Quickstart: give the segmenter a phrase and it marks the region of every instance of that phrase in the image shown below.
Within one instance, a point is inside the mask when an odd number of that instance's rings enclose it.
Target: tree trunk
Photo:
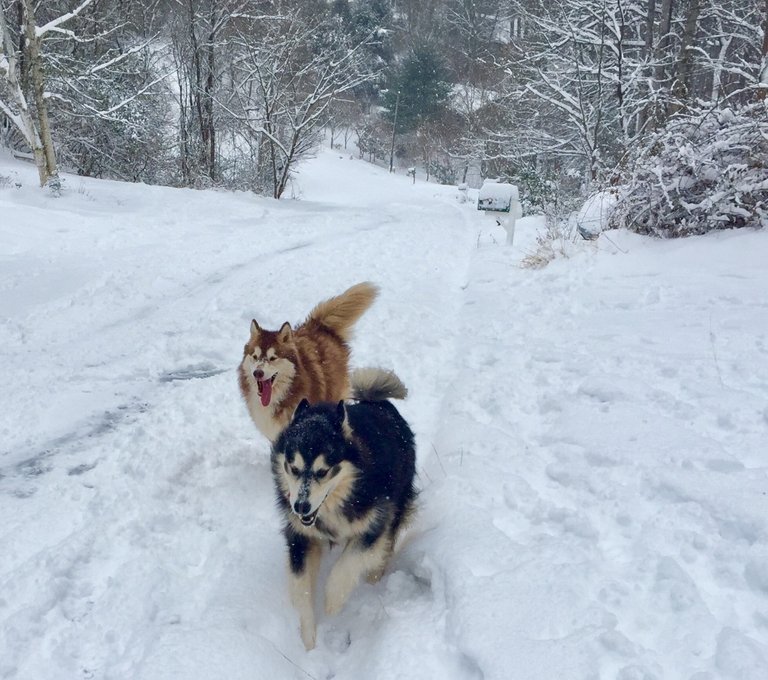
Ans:
[[[648,0],[648,4],[646,16],[644,32],[644,45],[642,53],[642,58],[645,65],[643,71],[649,83],[652,79],[653,75],[652,57],[653,53],[654,26],[656,11],[656,0]],[[636,126],[636,134],[641,134],[646,126],[649,118],[652,115],[651,104],[648,103],[639,111]]]
[[[722,76],[725,60],[733,38],[733,35],[724,35],[722,28],[722,23],[718,18],[718,26],[721,35],[720,39],[720,49],[712,67],[710,97],[712,103],[718,102],[720,97]]]
[[[616,55],[617,77],[616,91],[619,109],[620,123],[622,131],[622,142],[626,147],[628,135],[628,120],[625,112],[624,73],[624,58],[625,50],[624,41],[626,33],[626,22],[624,9],[621,0],[618,0],[617,7],[619,14],[618,34],[617,34],[615,47]]]
[[[670,113],[674,114],[684,109],[691,95],[693,55],[700,11],[700,0],[690,0],[687,10],[686,18],[676,70],[672,91],[674,100],[670,108]]]
[[[670,33],[674,0],[662,0],[661,13],[659,28],[659,36],[654,53],[655,66],[654,71],[655,84],[658,89],[666,89],[664,82],[668,77],[665,61],[672,45]],[[654,101],[651,106],[653,111],[651,123],[652,127],[660,127],[664,124],[666,117],[666,107],[664,102]]]
[[[208,173],[212,181],[216,179],[216,138],[214,122],[214,86],[215,52],[216,26],[217,19],[215,5],[211,8],[210,21],[211,25],[207,49],[207,75],[205,87],[205,108],[206,118],[205,122],[207,129],[207,141],[208,145],[207,152]]]
[[[25,21],[24,26],[29,58],[29,66],[38,124],[39,136],[42,147],[43,163],[42,171],[37,151],[35,151],[36,160],[40,176],[41,186],[48,184],[56,191],[60,186],[57,164],[48,115],[47,104],[45,98],[45,85],[40,48],[40,39],[36,34],[36,26],[33,7],[31,0],[23,0],[25,11]]]
[[[648,5],[645,26],[645,36],[643,56],[645,60],[649,60],[653,52],[653,29],[655,21],[656,7],[656,0],[648,0]]]
[[[184,81],[181,74],[181,67],[177,72],[178,76],[179,94],[179,130],[180,152],[180,165],[182,176],[182,183],[185,187],[191,185],[192,173],[190,166],[189,132],[188,117],[186,102],[186,98],[184,94]]]
[[[196,31],[196,4],[194,0],[189,0],[189,7],[190,21],[189,26],[192,62],[194,70],[194,78],[191,83],[190,92],[192,107],[196,113],[197,119],[197,126],[199,133],[199,144],[195,150],[198,157],[196,170],[198,174],[207,167],[207,150],[208,138],[206,122],[206,116],[204,111],[203,94],[204,89],[201,59],[201,50]]]
[[[292,168],[296,151],[300,136],[299,130],[294,130],[288,154],[283,160],[284,164],[280,178],[275,187],[274,198],[279,199],[281,198],[284,191],[290,178],[290,172]]]
[[[760,67],[759,82],[761,87],[758,91],[758,98],[763,101],[768,95],[768,0],[765,0],[764,5],[763,30],[763,37],[761,55],[762,53],[762,61]]]

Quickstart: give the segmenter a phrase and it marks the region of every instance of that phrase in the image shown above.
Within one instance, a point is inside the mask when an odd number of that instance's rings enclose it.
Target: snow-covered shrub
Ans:
[[[590,195],[585,201],[579,210],[572,213],[569,219],[576,231],[585,239],[590,240],[596,238],[608,225],[611,213],[616,203],[617,197],[616,189],[599,191]]]
[[[541,269],[557,258],[569,258],[576,248],[575,243],[582,240],[577,233],[574,220],[565,214],[549,206],[544,215],[544,228],[537,231],[535,250],[529,250],[520,262],[520,266],[527,269]]]
[[[537,232],[535,249],[528,252],[521,262],[521,267],[533,269],[543,268],[556,258],[568,258],[584,249],[589,241],[595,240],[608,224],[608,217],[616,201],[615,189],[595,192],[579,202],[574,198],[566,198],[556,192],[551,195],[558,199],[544,206],[544,229]]]
[[[768,102],[763,101],[734,110],[726,108],[694,116],[673,118],[650,142],[637,152],[630,165],[632,169],[622,196],[611,216],[611,227],[625,227],[635,232],[664,237],[674,237],[705,233],[713,230],[740,227],[762,227],[768,224]]]

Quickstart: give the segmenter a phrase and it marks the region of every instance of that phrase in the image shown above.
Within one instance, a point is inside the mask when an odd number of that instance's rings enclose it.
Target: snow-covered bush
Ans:
[[[617,200],[617,193],[615,188],[594,193],[588,197],[579,210],[572,213],[569,220],[573,227],[584,239],[589,240],[596,238],[608,225],[609,219]]]
[[[538,269],[546,267],[552,261],[559,258],[569,258],[575,250],[577,241],[583,241],[576,231],[576,223],[569,214],[563,211],[561,207],[550,204],[544,211],[544,228],[537,231],[535,248],[526,252],[525,256],[521,259],[520,266],[527,269]]]
[[[768,224],[768,102],[762,101],[734,110],[726,108],[694,116],[673,118],[651,141],[636,153],[630,164],[631,170],[622,196],[611,216],[611,227],[625,227],[635,232],[664,237],[674,237],[705,233],[713,230],[740,227],[762,227]]]

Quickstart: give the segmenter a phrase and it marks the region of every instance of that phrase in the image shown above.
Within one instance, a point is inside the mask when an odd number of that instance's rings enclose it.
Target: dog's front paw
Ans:
[[[301,627],[301,638],[307,651],[314,649],[316,644],[316,626],[312,623],[308,623],[302,622]]]
[[[379,582],[383,576],[384,572],[384,567],[382,566],[381,568],[372,570],[367,572],[365,576],[366,582],[373,585]]]
[[[346,601],[346,596],[341,596],[337,593],[326,593],[325,611],[327,615],[332,616],[339,613],[342,609]]]

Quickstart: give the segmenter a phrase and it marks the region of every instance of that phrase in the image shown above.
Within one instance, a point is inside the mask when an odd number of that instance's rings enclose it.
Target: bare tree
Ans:
[[[46,43],[47,87],[54,138],[60,162],[75,172],[97,177],[106,176],[135,181],[171,181],[168,156],[170,93],[165,82],[170,73],[165,42],[159,35],[164,14],[157,1],[143,3],[140,9],[126,12],[121,0],[99,0],[88,7],[68,24],[70,30],[52,36]],[[46,6],[46,12],[65,7],[68,0],[52,0]]]
[[[228,50],[230,34],[229,29],[234,17],[238,17],[248,4],[246,0],[173,0],[177,10],[173,13],[171,33],[177,80],[177,105],[179,112],[180,162],[184,184],[219,182],[219,146],[217,140],[221,119],[218,102],[228,99],[225,89],[230,85],[226,77],[230,64]]]
[[[519,55],[506,67],[509,73],[523,73],[523,82],[514,86],[511,99],[524,109],[534,111],[538,114],[524,122],[531,142],[539,153],[582,158],[588,181],[595,181],[603,171],[615,164],[626,141],[624,137],[632,127],[631,118],[635,113],[627,96],[628,82],[637,77],[637,71],[628,70],[626,48],[628,24],[643,25],[619,2],[608,0],[582,0],[577,3],[555,6],[541,4],[530,22],[536,30]]]
[[[235,67],[239,99],[238,111],[231,111],[251,133],[259,148],[258,159],[260,171],[274,198],[280,198],[284,192],[297,162],[316,147],[318,131],[327,120],[332,103],[373,78],[373,74],[365,68],[364,41],[350,45],[337,20],[302,7],[300,3],[275,3],[274,13],[249,16],[237,42],[240,58]]]

